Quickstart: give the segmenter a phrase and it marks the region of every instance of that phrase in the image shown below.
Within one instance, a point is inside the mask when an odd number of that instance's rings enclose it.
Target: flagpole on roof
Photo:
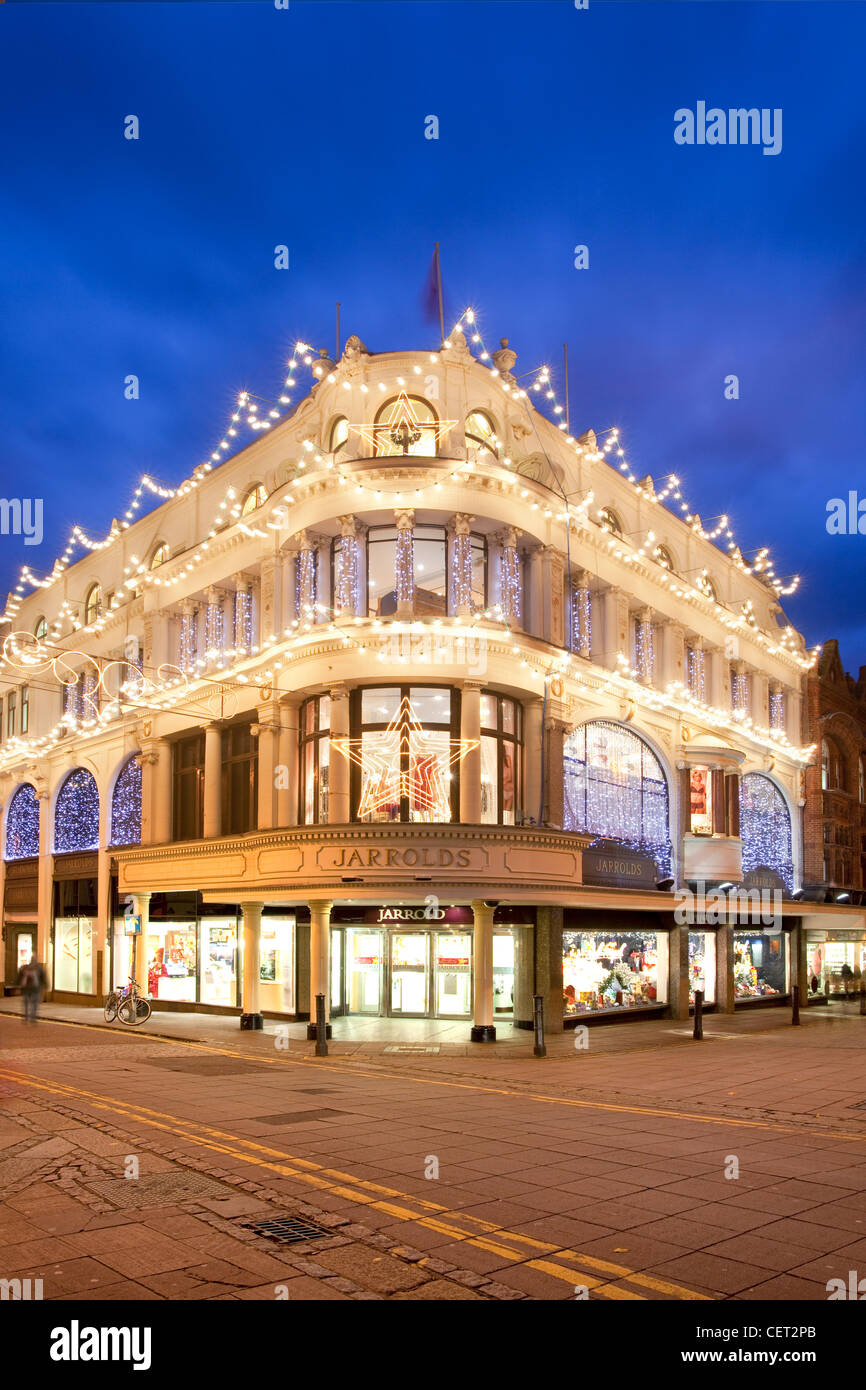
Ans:
[[[443,299],[440,254],[440,244],[437,240],[435,244],[436,269],[437,277],[438,300],[441,340],[445,343]]]

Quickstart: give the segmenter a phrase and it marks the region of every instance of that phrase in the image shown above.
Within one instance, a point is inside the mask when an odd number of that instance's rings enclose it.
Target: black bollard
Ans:
[[[861,1016],[866,1016],[866,982],[861,982],[861,987],[859,999],[860,999],[860,1005],[859,1012]]]
[[[799,986],[795,984],[792,988],[792,1025],[797,1027],[800,1023],[800,1009]]]
[[[696,990],[694,996],[694,1021],[693,1038],[700,1041],[703,1037],[703,1014],[702,1014],[704,995],[702,990]]]
[[[534,1032],[535,1036],[534,1049],[534,1056],[543,1057],[547,1056],[544,1040],[543,1005],[543,997],[539,995],[534,995]]]
[[[328,1056],[327,1035],[327,1026],[325,1016],[325,995],[321,993],[316,995],[316,1035],[315,1056]]]

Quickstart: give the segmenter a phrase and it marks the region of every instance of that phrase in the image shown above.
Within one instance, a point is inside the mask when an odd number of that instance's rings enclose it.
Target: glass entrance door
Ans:
[[[514,1014],[514,976],[515,954],[513,933],[509,931],[495,931],[493,938],[493,970],[494,1010],[496,1015]]]
[[[395,933],[390,939],[390,971],[391,977],[390,1000],[390,1013],[397,1016],[425,1016],[428,1011],[428,946],[429,934],[424,932]]]
[[[346,928],[346,1010],[351,1014],[381,1015],[382,1011],[382,982],[384,965],[382,931],[368,928]]]
[[[472,1005],[471,980],[471,935],[467,933],[453,933],[437,932],[435,942],[434,983],[436,1015],[442,1017],[469,1017]]]

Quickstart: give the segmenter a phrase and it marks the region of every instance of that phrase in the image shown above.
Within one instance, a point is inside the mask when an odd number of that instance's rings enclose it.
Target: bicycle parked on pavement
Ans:
[[[150,1018],[152,1011],[150,1000],[141,991],[135,981],[134,977],[130,976],[128,986],[113,990],[107,997],[104,1004],[104,1017],[108,1023],[119,1017],[121,1022],[129,1026],[140,1024]]]

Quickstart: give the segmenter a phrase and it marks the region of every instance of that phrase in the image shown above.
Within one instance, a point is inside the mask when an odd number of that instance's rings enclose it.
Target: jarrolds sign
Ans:
[[[333,852],[329,867],[335,869],[368,868],[470,868],[472,864],[472,851],[468,849],[450,849],[436,846],[408,847],[376,847],[342,848]]]
[[[651,857],[618,845],[614,842],[606,842],[584,850],[582,860],[584,885],[645,889],[654,889],[659,878],[657,866]]]

